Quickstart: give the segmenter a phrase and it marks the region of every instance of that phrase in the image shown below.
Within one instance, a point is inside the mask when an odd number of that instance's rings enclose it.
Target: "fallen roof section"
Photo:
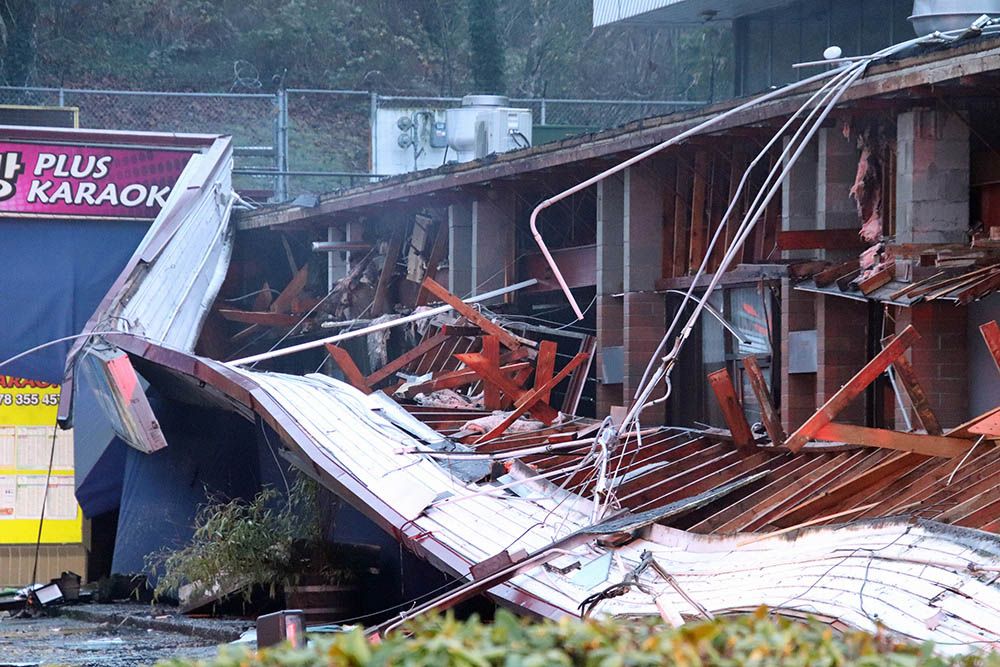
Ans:
[[[782,506],[786,524],[807,495],[815,500],[841,495],[853,483],[855,507],[866,513],[898,507],[912,514],[899,487],[909,482],[928,510],[948,506],[944,498],[983,498],[984,472],[998,465],[996,447],[987,447],[951,485],[941,484],[955,461],[861,449],[818,454],[763,451],[747,458],[730,445],[667,429],[644,441],[645,457],[626,468],[643,487],[650,487],[650,459],[655,459],[661,479],[674,482],[676,492],[603,521],[594,519],[588,491],[594,480],[584,474],[585,484],[566,484],[560,477],[584,472],[587,458],[572,449],[531,464],[535,478],[468,483],[451,474],[447,459],[439,460],[421,436],[423,424],[401,411],[386,410],[383,402],[329,377],[255,372],[164,348],[126,335],[115,335],[112,342],[129,352],[149,378],[169,376],[199,394],[265,420],[313,474],[413,550],[452,575],[472,581],[486,577],[482,568],[498,557],[519,572],[489,588],[490,594],[523,610],[554,618],[579,614],[582,605],[601,615],[652,615],[673,609],[677,618],[699,617],[701,607],[714,614],[766,604],[778,610],[807,611],[873,631],[879,624],[901,636],[939,642],[946,652],[975,642],[1000,646],[1000,585],[994,579],[1000,565],[1000,539],[990,533],[918,519],[879,519],[842,526],[815,526],[816,521],[772,535],[742,533],[721,537],[684,532],[657,524],[680,522],[695,512],[753,510],[758,523],[731,521],[714,528],[728,531],[777,527],[759,510]],[[624,581],[635,581],[622,596],[591,597]],[[566,497],[538,491],[575,487],[580,491]],[[949,506],[955,517],[976,505],[967,501]],[[641,569],[644,552],[650,552],[658,567]],[[666,582],[658,571],[668,572],[676,581]]]

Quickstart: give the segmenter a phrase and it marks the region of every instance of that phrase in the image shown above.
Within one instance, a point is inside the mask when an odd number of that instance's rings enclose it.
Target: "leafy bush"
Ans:
[[[885,665],[900,667],[1000,666],[998,656],[947,659],[934,655],[931,646],[896,645],[882,637],[860,632],[837,634],[829,626],[816,622],[800,623],[770,616],[763,608],[753,615],[691,624],[669,630],[653,620],[624,623],[571,621],[532,623],[500,610],[493,624],[482,624],[476,617],[462,623],[449,616],[414,620],[404,631],[391,634],[379,644],[369,643],[360,629],[328,639],[318,640],[302,651],[281,646],[256,652],[224,647],[214,661],[192,663],[180,659],[160,664],[164,667],[389,667],[525,667],[576,666],[582,667],[729,666],[873,667]]]
[[[188,544],[177,550],[165,548],[146,557],[146,567],[157,579],[154,597],[173,595],[183,584],[193,584],[192,597],[200,597],[217,584],[230,584],[244,594],[248,601],[255,586],[263,586],[274,598],[278,587],[296,583],[303,568],[297,555],[299,544],[314,545],[320,541],[320,523],[316,503],[316,484],[301,476],[292,486],[287,499],[272,487],[265,488],[250,501],[239,499],[212,501],[200,507],[194,521],[195,530]]]

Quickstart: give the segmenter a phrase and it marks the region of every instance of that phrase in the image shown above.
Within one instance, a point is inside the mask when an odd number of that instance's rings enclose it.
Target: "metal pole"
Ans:
[[[233,366],[240,366],[323,346],[328,343],[334,343],[391,328],[404,324],[429,318],[452,310],[452,306],[447,304],[427,310],[416,312],[397,319],[346,332],[330,337],[300,344],[232,361],[226,363]],[[538,283],[537,279],[531,279],[516,284],[463,300],[467,304],[477,303],[533,286]]]
[[[372,91],[370,94],[370,142],[369,171],[376,174],[377,170],[377,116],[379,101],[377,92]]]
[[[542,97],[541,101],[540,112],[540,125],[547,125],[547,112],[546,99]]]
[[[65,107],[65,92],[63,88],[60,88],[58,94],[58,107]]]
[[[288,108],[287,92],[281,87],[276,94],[276,99],[278,107],[276,141],[275,145],[277,170],[279,171],[276,183],[276,195],[279,202],[284,202],[288,200]]]

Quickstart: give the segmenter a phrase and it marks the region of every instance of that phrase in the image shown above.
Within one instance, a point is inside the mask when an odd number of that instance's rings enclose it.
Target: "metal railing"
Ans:
[[[462,98],[406,95],[383,95],[373,91],[297,88],[281,89],[274,93],[141,91],[47,87],[0,87],[0,104],[19,104],[79,107],[82,127],[125,130],[225,134],[233,136],[237,161],[234,177],[239,188],[272,201],[287,201],[300,194],[333,191],[375,178],[371,172],[374,150],[371,134],[379,109],[424,106],[433,110],[459,106]],[[603,100],[544,98],[511,98],[512,105],[529,108],[538,124],[597,130],[616,126],[639,119],[706,104],[695,100]]]

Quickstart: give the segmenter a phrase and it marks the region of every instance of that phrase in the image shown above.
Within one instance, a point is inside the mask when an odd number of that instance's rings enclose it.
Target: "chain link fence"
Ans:
[[[301,194],[330,192],[371,180],[373,143],[371,131],[378,109],[419,107],[438,110],[461,106],[461,97],[384,96],[370,91],[312,89],[289,89],[271,93],[209,93],[0,87],[0,104],[78,107],[80,127],[122,130],[219,134],[232,135],[236,149],[235,185],[257,201],[287,201]],[[601,130],[644,118],[702,106],[704,102],[689,100],[667,101],[559,99],[510,99],[512,106],[530,109],[536,126],[549,126],[566,134]]]

